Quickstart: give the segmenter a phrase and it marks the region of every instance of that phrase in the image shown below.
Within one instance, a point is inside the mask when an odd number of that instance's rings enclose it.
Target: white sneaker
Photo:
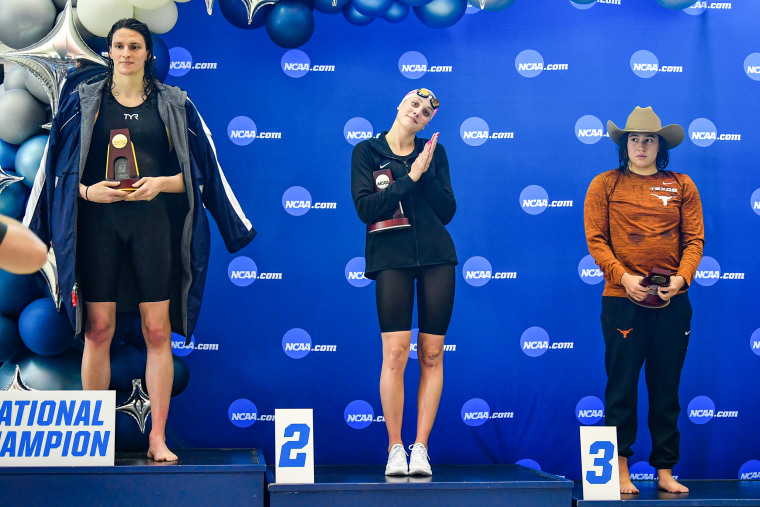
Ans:
[[[411,454],[409,464],[409,475],[432,476],[432,471],[429,462],[429,456],[426,448],[424,444],[418,442],[409,447]]]
[[[402,444],[394,444],[390,450],[385,471],[385,476],[404,476],[408,475],[407,454]]]

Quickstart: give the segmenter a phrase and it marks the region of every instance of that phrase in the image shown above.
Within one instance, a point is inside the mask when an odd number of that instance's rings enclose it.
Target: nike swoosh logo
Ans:
[[[381,165],[380,168],[382,169],[386,167],[386,166],[390,164],[390,162],[388,162],[386,163]]]
[[[686,330],[685,335],[689,335],[690,334],[690,330],[688,331],[687,332]]]
[[[675,182],[663,182],[663,185],[671,185],[677,183]]]

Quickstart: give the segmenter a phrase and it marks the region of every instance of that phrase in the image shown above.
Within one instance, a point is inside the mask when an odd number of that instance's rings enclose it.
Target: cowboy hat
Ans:
[[[611,121],[607,121],[607,128],[609,136],[615,143],[619,145],[622,138],[625,133],[633,132],[646,133],[654,133],[658,134],[665,140],[667,149],[671,149],[679,145],[683,140],[685,135],[682,127],[678,125],[674,124],[662,127],[660,119],[654,112],[651,106],[644,108],[637,106],[629,116],[624,129],[620,129]]]

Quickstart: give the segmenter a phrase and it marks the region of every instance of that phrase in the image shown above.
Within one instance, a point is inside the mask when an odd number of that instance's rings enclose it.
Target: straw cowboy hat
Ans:
[[[671,149],[679,145],[683,140],[685,135],[684,130],[681,126],[674,124],[662,127],[660,120],[651,107],[644,108],[637,106],[629,116],[624,129],[620,129],[611,121],[607,121],[607,128],[609,136],[616,144],[620,145],[621,139],[625,133],[633,132],[642,133],[654,133],[659,134],[667,143],[666,149]]]

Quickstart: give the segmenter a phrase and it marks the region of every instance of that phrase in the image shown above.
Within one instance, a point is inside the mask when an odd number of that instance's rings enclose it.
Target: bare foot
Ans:
[[[148,452],[147,453],[147,457],[157,462],[170,462],[177,461],[178,457],[166,447],[164,438],[155,438],[151,436],[149,439],[150,443]]]
[[[673,478],[671,469],[658,469],[658,489],[672,493],[688,493],[689,489],[678,482]]]
[[[626,457],[618,456],[619,469],[620,485],[620,490],[621,494],[638,494],[639,490],[634,486],[631,480],[628,465],[628,461]]]

